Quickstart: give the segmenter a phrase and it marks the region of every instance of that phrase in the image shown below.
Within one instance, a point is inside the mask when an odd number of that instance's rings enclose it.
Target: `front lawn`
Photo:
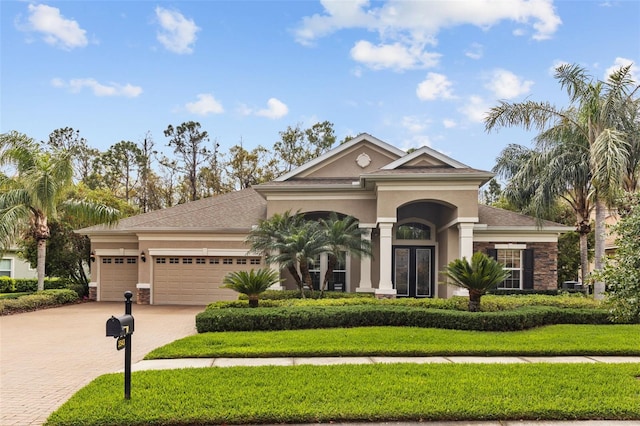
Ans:
[[[181,339],[159,348],[148,354],[145,359],[214,357],[347,356],[415,356],[462,355],[495,356],[505,355],[516,356],[599,355],[640,355],[640,325],[555,325],[515,332],[485,332],[409,327],[372,327],[254,332],[203,333]]]
[[[123,400],[123,374],[111,374],[100,377],[81,390],[49,417],[47,425],[109,424],[114,425],[180,425],[373,421],[467,420],[510,419],[601,419],[640,420],[640,364],[522,364],[514,365],[486,364],[434,364],[424,365],[402,364],[381,365],[363,365],[211,368],[137,372],[132,375],[131,401]]]

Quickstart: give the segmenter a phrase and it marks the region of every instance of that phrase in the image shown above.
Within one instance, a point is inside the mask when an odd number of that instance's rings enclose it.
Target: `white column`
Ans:
[[[393,223],[379,223],[380,235],[380,257],[379,261],[380,267],[380,281],[375,295],[388,296],[395,296],[397,293],[393,286],[391,278],[392,274],[392,233]]]
[[[460,258],[466,257],[467,260],[470,261],[473,254],[473,233],[474,223],[458,223],[459,235],[459,252]]]
[[[459,259],[466,258],[470,263],[473,253],[473,233],[474,223],[458,223],[459,239]],[[468,296],[469,294],[467,289],[456,287],[453,292],[454,295],[463,296]]]
[[[371,275],[371,257],[367,256],[361,256],[360,259],[360,281],[358,287],[356,288],[356,292],[373,293],[376,291],[372,288]],[[362,239],[368,241],[370,244],[371,242],[372,229],[368,227],[362,227],[364,231],[362,235]]]

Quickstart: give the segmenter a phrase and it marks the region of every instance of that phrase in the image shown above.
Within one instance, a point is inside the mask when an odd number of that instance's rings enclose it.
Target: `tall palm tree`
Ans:
[[[34,236],[37,242],[37,265],[38,291],[44,290],[44,281],[47,240],[50,236],[48,220],[56,218],[63,212],[79,220],[83,220],[89,223],[115,223],[119,217],[119,212],[107,206],[82,200],[66,199],[72,187],[73,169],[70,153],[60,152],[44,152],[33,139],[17,132],[11,132],[0,135],[0,166],[10,167],[11,176],[3,174],[0,179],[0,246],[6,248],[28,231]]]
[[[252,269],[249,271],[240,271],[232,272],[226,275],[223,280],[223,288],[228,288],[240,293],[249,296],[249,307],[258,307],[260,294],[264,292],[271,286],[280,282],[281,280],[277,271],[261,268],[256,271]]]
[[[326,245],[326,251],[328,256],[326,273],[321,288],[322,293],[328,288],[328,284],[333,277],[333,272],[342,253],[346,253],[360,257],[368,256],[372,256],[371,245],[371,241],[362,238],[364,230],[359,228],[357,220],[351,216],[347,216],[340,220],[336,212],[331,212],[328,219],[320,219],[320,224],[326,235],[327,240]]]
[[[490,289],[506,279],[510,276],[510,272],[503,269],[502,264],[492,258],[481,252],[477,252],[472,255],[471,264],[466,258],[456,259],[448,264],[442,273],[452,280],[453,284],[466,289],[469,291],[469,297],[468,310],[471,312],[476,312],[480,310],[481,297]]]
[[[535,150],[518,145],[510,145],[502,151],[493,170],[500,176],[509,180],[503,193],[507,199],[525,213],[540,218],[546,217],[556,208],[557,200],[560,199],[570,206],[576,217],[576,230],[579,234],[581,275],[585,279],[588,269],[588,235],[591,230],[591,214],[593,210],[593,196],[589,155],[589,146],[587,140],[571,126],[559,126],[548,130],[537,137]]]
[[[605,217],[607,205],[611,205],[622,185],[626,171],[632,159],[630,155],[630,137],[622,126],[623,118],[629,112],[628,103],[638,105],[634,97],[640,86],[631,77],[631,65],[623,67],[609,76],[606,82],[595,80],[579,65],[561,65],[556,70],[555,77],[568,94],[571,106],[567,109],[559,109],[548,102],[525,101],[520,103],[510,103],[502,100],[498,106],[491,108],[485,120],[486,131],[490,131],[499,127],[521,126],[528,130],[535,129],[544,132],[551,128],[570,127],[581,134],[588,142],[591,174],[591,181],[595,196],[596,228],[595,269],[602,269],[605,244]],[[595,293],[603,293],[603,283],[598,283]]]

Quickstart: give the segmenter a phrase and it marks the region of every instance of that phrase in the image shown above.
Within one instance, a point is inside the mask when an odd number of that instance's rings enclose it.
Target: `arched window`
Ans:
[[[410,222],[408,223],[402,224],[397,227],[396,235],[396,239],[401,240],[431,240],[431,230],[430,226],[425,224],[414,222]]]

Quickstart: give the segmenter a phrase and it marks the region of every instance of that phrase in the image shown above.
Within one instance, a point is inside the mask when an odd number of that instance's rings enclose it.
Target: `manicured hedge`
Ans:
[[[37,310],[46,307],[52,307],[76,302],[79,298],[76,291],[68,289],[53,289],[22,296],[16,299],[4,299],[0,300],[0,315]]]
[[[37,292],[37,279],[33,278],[20,278],[0,277],[0,293],[12,293]],[[61,278],[45,278],[44,285],[45,290],[54,289],[61,289],[70,288],[74,285],[69,279]]]
[[[305,290],[304,295],[306,299],[332,299],[355,298],[374,298],[373,293],[353,293],[330,291],[326,291],[322,293],[319,291],[313,291]],[[299,299],[303,299],[299,290],[268,290],[260,294],[260,300],[278,300]],[[241,300],[248,300],[248,296],[240,293],[239,298]]]
[[[473,312],[436,309],[427,309],[389,305],[355,305],[357,306],[295,307],[286,307],[243,309],[208,309],[196,315],[196,325],[198,333],[226,331],[286,330],[322,328],[371,326],[406,326],[487,331],[513,331],[554,324],[610,324],[607,311],[598,309],[563,309],[552,307],[525,307],[509,311],[489,312]]]

